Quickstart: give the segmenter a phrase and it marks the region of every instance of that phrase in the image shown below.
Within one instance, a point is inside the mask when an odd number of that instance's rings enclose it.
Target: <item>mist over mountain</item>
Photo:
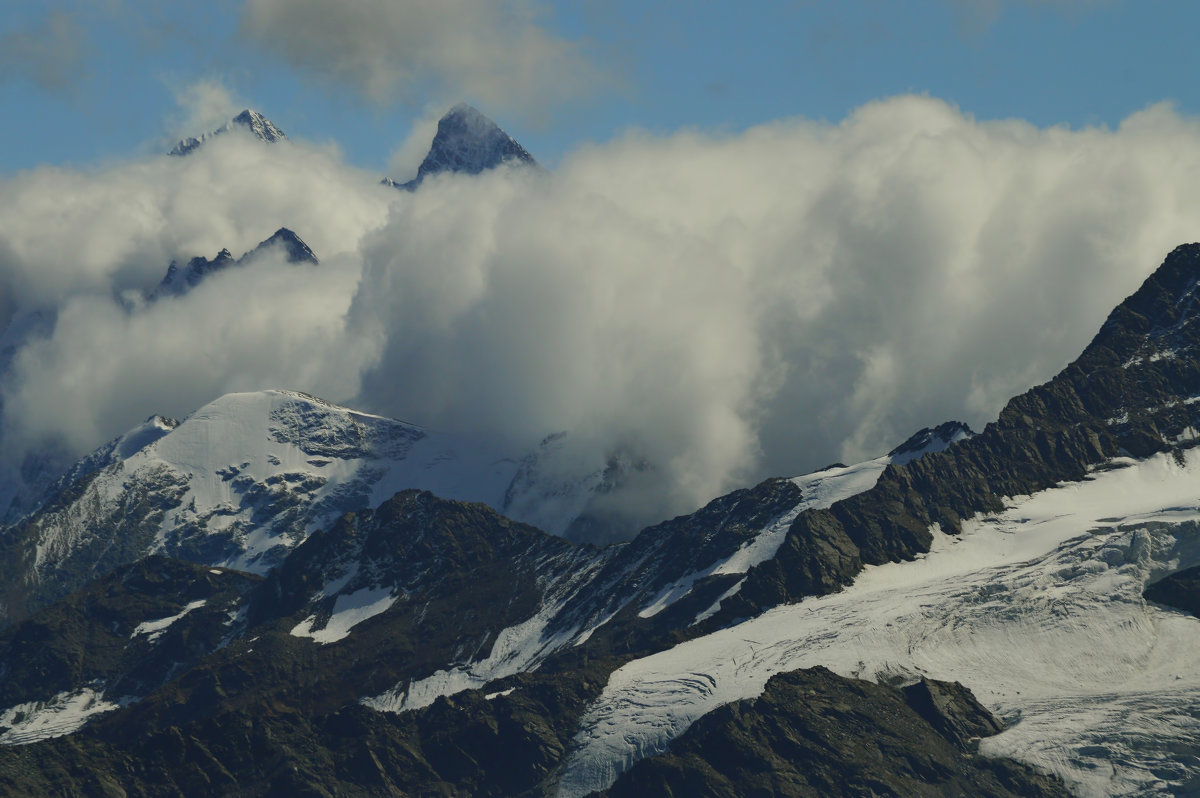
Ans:
[[[443,494],[508,478],[516,466],[411,425],[279,391],[225,396],[182,421],[153,417],[76,465],[37,512],[4,529],[0,574],[0,783],[12,792],[177,791],[199,795],[301,790],[570,796],[696,791],[735,795],[748,782],[771,794],[856,794],[865,790],[998,795],[1179,794],[1195,783],[1200,683],[1190,667],[1200,649],[1200,630],[1185,588],[1200,565],[1200,504],[1196,501],[1200,243],[1177,247],[1139,289],[1113,310],[1083,352],[1048,382],[1019,394],[978,435],[958,421],[921,429],[884,456],[745,487],[606,548],[575,543],[505,517],[490,507],[412,489],[423,480]],[[501,492],[538,484],[528,472]],[[556,507],[552,491],[532,503]]]
[[[756,479],[872,457],[916,430],[955,417],[981,428],[1011,395],[1058,370],[1158,257],[1189,234],[1200,199],[1186,168],[1163,170],[1163,151],[1185,164],[1200,160],[1200,141],[1188,122],[1163,106],[1135,114],[1117,129],[1041,130],[1022,123],[979,122],[935,99],[903,96],[863,107],[838,126],[786,120],[732,135],[632,133],[573,153],[552,171],[512,169],[441,175],[409,193],[378,185],[378,174],[347,167],[334,152],[292,136],[266,147],[251,135],[217,135],[183,158],[152,157],[85,172],[46,168],[4,178],[0,204],[0,279],[8,323],[54,319],[9,345],[10,364],[1,379],[4,467],[10,474],[50,444],[77,458],[155,414],[179,419],[229,391],[296,388],[345,405],[473,437],[505,451],[531,452],[547,435],[570,432],[559,456],[565,472],[603,470],[613,458],[653,465],[658,485],[628,502],[645,521],[689,510],[724,491]],[[157,286],[169,263],[249,251],[280,227],[295,231],[321,261],[320,269],[298,271],[281,256],[217,275],[185,295],[143,306],[129,300]],[[245,313],[229,296],[256,297],[255,313]],[[205,350],[204,370],[184,355]]]
[[[402,184],[386,177],[382,183],[404,190],[413,191],[428,177],[446,172],[472,175],[504,165],[537,166],[536,162],[526,150],[502,129],[476,109],[464,103],[455,106],[440,119],[428,153],[422,161],[414,178]]]
[[[925,97],[869,105],[838,127],[785,122],[726,137],[629,135],[544,171],[514,139],[469,105],[447,112],[413,181],[383,183],[248,112],[179,153],[80,174],[41,170],[11,179],[0,194],[0,312],[0,786],[12,793],[627,795],[651,792],[735,794],[745,786],[789,794],[909,792],[953,795],[1178,794],[1197,784],[1200,631],[1188,593],[1200,561],[1197,461],[1200,244],[1179,245],[1120,303],[1149,267],[1137,253],[1187,228],[1200,191],[1189,180],[1162,183],[1155,143],[1172,142],[1173,158],[1200,158],[1200,136],[1167,108],[1148,109],[1115,131],[1064,131],[976,121]],[[1092,201],[1118,184],[1147,207]],[[1177,213],[1151,213],[1165,184]],[[1129,183],[1130,169],[1161,179]]]
[[[264,143],[272,143],[285,139],[286,135],[268,119],[256,111],[249,109],[245,109],[231,120],[215,130],[201,134],[197,137],[188,137],[178,142],[167,154],[174,156],[187,155],[213,137],[235,130],[243,130]]]

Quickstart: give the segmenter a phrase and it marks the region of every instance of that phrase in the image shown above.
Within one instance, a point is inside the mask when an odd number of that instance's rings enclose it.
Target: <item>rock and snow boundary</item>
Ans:
[[[1143,461],[1117,460],[1088,479],[1013,500],[1005,512],[968,521],[958,538],[936,533],[933,549],[917,561],[868,567],[848,589],[772,610],[754,619],[625,665],[613,674],[603,694],[586,715],[559,784],[559,796],[577,796],[608,787],[637,760],[660,752],[699,717],[725,703],[757,696],[774,673],[821,665],[842,675],[870,679],[911,679],[921,676],[962,683],[1011,726],[1006,732],[982,742],[982,753],[1018,759],[1059,775],[1083,796],[1168,793],[1190,785],[1200,748],[1200,619],[1150,604],[1141,597],[1144,586],[1169,572],[1200,563],[1200,451],[1191,450],[1181,463],[1165,453]]]

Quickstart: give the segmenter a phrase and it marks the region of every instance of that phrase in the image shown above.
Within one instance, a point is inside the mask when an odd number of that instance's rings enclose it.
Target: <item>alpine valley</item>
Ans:
[[[760,482],[609,545],[611,493],[653,475],[655,465],[624,451],[595,468],[564,468],[566,434],[552,430],[534,451],[511,452],[284,389],[221,395],[182,420],[154,416],[72,465],[47,452],[23,483],[0,487],[0,696],[0,789],[5,795],[186,796],[1082,795],[1200,794],[1200,448],[1200,244],[1178,246],[1136,292],[1113,310],[1089,346],[1053,379],[1014,398],[979,434],[954,421],[924,430],[874,460]],[[411,193],[442,172],[540,168],[526,150],[478,111],[461,104],[447,114],[415,179],[386,184]],[[135,302],[167,302],[272,256],[306,274],[323,266],[298,232],[284,227],[238,259],[228,251],[175,264]],[[285,137],[268,119],[248,110],[217,131],[181,142],[170,154],[185,158],[217,136],[254,135],[267,146]],[[0,371],[24,337],[54,326],[53,317],[18,318],[0,336]]]

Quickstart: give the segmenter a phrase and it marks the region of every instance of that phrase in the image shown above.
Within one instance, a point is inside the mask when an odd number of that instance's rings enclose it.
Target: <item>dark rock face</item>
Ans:
[[[1200,618],[1200,567],[1194,567],[1174,573],[1148,586],[1142,595],[1148,600],[1187,612]]]
[[[314,266],[319,264],[318,258],[303,240],[288,228],[280,228],[272,236],[238,259],[234,259],[228,249],[222,249],[212,261],[199,256],[191,259],[183,268],[175,262],[171,263],[161,282],[147,297],[148,301],[153,301],[165,296],[178,296],[186,293],[211,275],[233,267],[245,267],[271,252],[281,250],[287,262],[293,264],[307,263]]]
[[[590,627],[607,618],[636,624],[636,612],[687,577],[728,558],[801,500],[801,490],[789,480],[770,479],[753,488],[739,490],[719,498],[694,513],[657,524],[642,531],[635,539],[620,548],[595,578],[569,602],[555,623],[556,628]],[[742,575],[730,574],[703,578],[690,584],[690,592],[665,611],[667,624],[685,626]],[[644,628],[660,625],[660,621],[641,624]],[[613,615],[628,607],[626,615]],[[614,630],[601,629],[602,637]]]
[[[949,421],[932,428],[924,428],[915,433],[906,441],[888,453],[892,463],[898,465],[903,465],[928,453],[945,449],[951,444],[974,436],[974,432],[964,423],[956,421]]]
[[[0,668],[13,668],[5,654],[29,656],[30,667],[54,676],[53,688],[66,690],[80,678],[117,678],[110,643],[90,631],[99,624],[114,641],[126,641],[132,623],[111,615],[110,605],[134,620],[178,614],[180,602],[213,596],[196,581],[247,580],[235,606],[210,599],[212,617],[227,621],[229,609],[241,608],[235,628],[221,627],[226,639],[198,633],[188,619],[210,623],[199,607],[170,627],[164,659],[143,658],[140,701],[97,718],[78,733],[15,748],[0,745],[0,785],[11,794],[102,794],[102,785],[118,785],[130,795],[327,794],[371,795],[380,793],[514,795],[534,791],[561,758],[582,714],[619,661],[598,659],[574,671],[515,675],[504,686],[512,691],[489,700],[476,690],[400,715],[366,709],[357,700],[488,651],[498,631],[526,620],[552,590],[569,590],[600,554],[505,519],[483,505],[443,501],[427,493],[407,490],[374,511],[348,515],[328,531],[313,534],[266,580],[154,557],[125,568],[14,627],[7,633],[25,647],[11,648],[0,637]],[[350,636],[325,646],[290,633],[307,615],[320,630],[337,598],[367,588],[390,588],[397,600],[388,610],[357,625]],[[193,653],[172,666],[187,640]],[[22,673],[22,686],[47,681]],[[160,594],[138,586],[151,581]],[[77,642],[103,643],[96,650]]]
[[[303,263],[318,265],[319,261],[316,255],[301,238],[288,228],[280,228],[269,238],[261,243],[252,251],[244,255],[242,260],[253,259],[277,247],[282,249],[285,255],[286,262],[294,264]]]
[[[69,692],[83,685],[102,684],[107,697],[140,697],[160,688],[173,674],[191,667],[220,646],[234,631],[231,619],[260,579],[248,575],[151,556],[112,572],[50,608],[5,630],[0,637],[0,666],[5,677],[0,682],[0,707],[46,699],[60,692]]]
[[[1003,725],[983,707],[969,690],[958,683],[941,682],[936,680],[923,679],[902,689],[906,702],[942,736],[965,750],[971,750],[973,740],[1003,732]]]
[[[536,162],[526,150],[490,119],[471,106],[461,103],[452,108],[439,122],[437,131],[429,152],[419,167],[415,179],[402,183],[385,178],[383,183],[407,191],[415,190],[426,178],[445,172],[468,174],[478,174],[507,163],[536,166]]]
[[[877,795],[950,796],[1068,796],[1063,784],[1018,764],[976,756],[961,735],[975,730],[990,734],[1000,730],[996,721],[960,686],[927,681],[903,690],[840,677],[823,668],[782,673],[770,679],[761,698],[729,704],[703,717],[671,745],[671,752],[640,761],[603,794],[607,796],[854,796]]]
[[[267,118],[255,111],[246,109],[216,130],[194,137],[185,138],[175,145],[168,154],[174,156],[186,156],[212,138],[235,129],[245,129],[258,139],[266,143],[272,143],[285,139],[286,135]]]

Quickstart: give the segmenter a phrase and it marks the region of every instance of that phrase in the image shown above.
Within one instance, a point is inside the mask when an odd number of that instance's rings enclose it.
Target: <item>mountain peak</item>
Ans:
[[[284,132],[263,115],[251,109],[245,109],[228,122],[214,130],[196,137],[189,137],[180,141],[169,151],[169,155],[180,156],[188,154],[213,137],[228,132],[238,126],[247,130],[258,139],[266,143],[273,143],[287,138]]]
[[[242,125],[250,130],[256,137],[265,142],[272,143],[286,138],[285,134],[267,118],[261,114],[251,109],[246,109],[232,119],[232,124]]]
[[[888,453],[891,462],[896,465],[902,465],[918,458],[925,454],[942,451],[954,443],[974,436],[974,432],[964,423],[957,421],[948,421],[932,428],[923,428]]]
[[[209,275],[233,266],[246,266],[271,249],[278,247],[282,248],[287,262],[291,264],[308,263],[314,265],[320,264],[318,258],[303,240],[291,230],[285,227],[279,229],[270,237],[235,260],[229,249],[222,249],[211,262],[202,256],[193,257],[183,268],[173,261],[169,266],[166,275],[155,289],[147,297],[151,301],[167,295],[178,296],[189,291]]]
[[[318,258],[308,245],[294,232],[285,227],[281,227],[269,238],[262,242],[243,257],[252,257],[269,248],[276,246],[284,247],[287,263],[310,263],[314,265],[320,264]]]
[[[510,162],[519,165],[538,165],[530,153],[486,115],[466,103],[457,103],[439,121],[437,131],[428,153],[419,167],[417,177],[403,184],[386,178],[383,183],[405,190],[414,190],[428,177],[445,172],[461,173],[474,175]]]

